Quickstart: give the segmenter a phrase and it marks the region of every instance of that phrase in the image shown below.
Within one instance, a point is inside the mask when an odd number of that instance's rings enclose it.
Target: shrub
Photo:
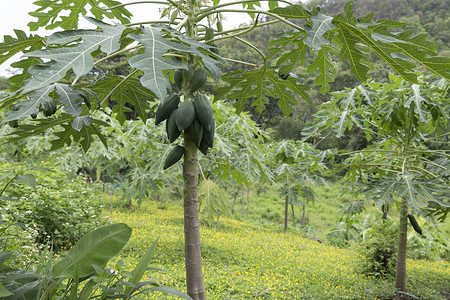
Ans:
[[[67,174],[51,169],[47,171],[39,170],[31,170],[26,172],[35,176],[37,184],[34,188],[15,181],[9,185],[6,191],[7,196],[18,200],[14,201],[6,201],[4,205],[4,211],[11,222],[32,228],[38,232],[34,241],[40,244],[51,244],[55,252],[72,247],[86,232],[105,223],[106,219],[101,217],[102,204],[100,199],[92,194],[82,177],[70,179]],[[24,167],[19,165],[16,172],[23,171]]]
[[[391,276],[395,273],[396,263],[396,255],[398,236],[398,229],[394,222],[390,219],[387,219],[382,222],[376,223],[367,231],[367,240],[358,246],[359,258],[357,268],[359,272],[368,276],[380,277],[385,278]]]

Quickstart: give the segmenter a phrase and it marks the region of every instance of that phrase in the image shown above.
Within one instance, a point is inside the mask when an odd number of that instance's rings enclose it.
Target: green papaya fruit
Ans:
[[[198,147],[200,146],[203,135],[203,131],[204,131],[203,127],[199,121],[195,118],[191,125],[186,130],[187,133],[190,138],[196,145]]]
[[[210,51],[215,54],[219,55],[219,48],[217,44],[213,43],[211,43],[212,48],[210,48]]]
[[[222,32],[223,30],[223,25],[221,21],[219,20],[216,25],[217,25],[217,30],[218,32]]]
[[[175,93],[172,93],[160,102],[159,106],[158,106],[155,118],[155,125],[158,125],[163,121],[169,118],[172,112],[177,108],[180,101],[180,97]]]
[[[422,229],[419,225],[417,221],[413,215],[409,214],[408,213],[408,218],[411,224],[415,231],[421,235],[423,235]]]
[[[190,80],[190,85],[189,90],[192,92],[194,92],[201,88],[206,84],[207,80],[207,72],[206,70],[202,68],[198,68],[194,73],[191,82]]]
[[[188,66],[188,69],[182,69],[182,78],[183,82],[190,82],[194,73],[193,68],[190,66]]]
[[[176,146],[175,146],[165,159],[163,169],[165,170],[170,167],[177,162],[183,157],[185,149],[182,146],[178,145]]]
[[[180,135],[182,133],[178,129],[175,122],[175,115],[178,109],[175,109],[170,116],[166,121],[166,131],[168,138],[171,143],[175,141]]]
[[[174,82],[178,88],[178,89],[182,89],[183,83],[183,78],[182,71],[180,70],[176,70],[174,73]]]
[[[187,129],[192,123],[195,117],[195,110],[193,101],[189,100],[184,100],[180,105],[176,111],[175,118],[175,122],[178,129],[180,131]]]
[[[213,147],[214,142],[215,128],[215,122],[213,118],[212,128],[209,131],[204,128],[202,139],[200,144],[198,148],[204,155],[207,155],[208,149]]]
[[[199,121],[203,126],[206,130],[211,131],[214,118],[213,114],[213,110],[210,102],[208,97],[207,96],[203,94],[197,93],[194,98],[194,104],[196,116]]]
[[[214,37],[214,29],[209,27],[207,29],[206,27],[205,36],[205,42],[208,42],[208,41],[213,39]],[[210,43],[206,43],[208,44]]]

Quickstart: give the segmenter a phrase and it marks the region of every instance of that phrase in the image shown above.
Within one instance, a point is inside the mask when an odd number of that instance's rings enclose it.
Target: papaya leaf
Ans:
[[[318,51],[318,55],[312,64],[308,66],[307,71],[310,74],[317,70],[319,71],[319,75],[314,79],[314,84],[321,85],[320,92],[324,94],[329,91],[331,87],[330,85],[334,80],[337,74],[337,67],[335,63],[331,60],[330,52],[334,52],[335,50],[329,46],[322,46],[320,50]]]
[[[95,82],[91,88],[95,91],[98,96],[103,99],[115,87],[117,87],[116,91],[111,95],[109,100],[115,102],[113,108],[113,112],[117,113],[117,119],[122,125],[126,119],[125,113],[132,111],[126,104],[127,103],[133,106],[141,119],[145,121],[148,117],[147,109],[149,108],[148,102],[155,97],[153,93],[141,85],[138,78],[132,77],[123,82],[123,76],[112,76],[103,78]]]
[[[267,58],[267,60],[279,54],[281,54],[277,60],[275,65],[279,67],[283,65],[280,72],[282,74],[288,74],[298,65],[303,65],[304,63],[306,52],[306,46],[304,43],[305,34],[298,31],[292,32],[286,32],[281,36],[277,39],[269,42],[268,45],[276,45],[277,47],[272,48],[268,49],[267,53],[270,53]],[[294,49],[290,49],[293,45]]]
[[[99,49],[108,54],[118,50],[120,46],[119,40],[126,26],[118,25],[112,26],[92,18],[86,17],[88,21],[103,29],[101,30],[82,30],[58,32],[51,35],[47,40],[47,45],[62,45],[76,41],[80,39],[83,40],[74,46],[34,51],[24,54],[29,57],[38,57],[52,60],[44,65],[34,65],[27,71],[33,76],[23,89],[22,94],[47,86],[63,78],[71,68],[75,74],[76,79],[88,73],[93,67],[94,60],[91,54]]]
[[[73,278],[76,270],[78,274],[78,277],[84,277],[95,271],[92,265],[96,265],[103,268],[110,259],[119,253],[128,241],[131,235],[132,229],[127,225],[123,223],[119,223],[106,226],[90,232],[83,236],[69,253],[54,265],[53,270],[53,275],[56,279],[60,277],[67,278]]]
[[[77,90],[66,84],[55,83],[35,91],[28,95],[29,100],[21,102],[16,106],[16,110],[6,113],[3,122],[6,122],[14,120],[23,120],[27,115],[37,114],[39,111],[39,106],[45,106],[56,100],[63,104],[66,112],[76,117],[80,116],[83,109],[81,105],[83,102],[86,103],[88,98],[87,94],[81,90]]]
[[[27,36],[25,32],[21,30],[14,29],[15,35],[16,33],[17,39],[9,35],[4,36],[3,41],[0,45],[0,64],[4,63],[7,60],[16,54],[21,52],[27,49],[36,47],[41,48],[44,46],[43,38],[37,35],[33,35]]]
[[[287,18],[307,19],[311,16],[310,15],[307,10],[304,9],[301,5],[295,4],[296,5],[291,5],[284,7],[279,7],[271,9],[270,12],[274,13],[282,17]]]
[[[4,287],[2,283],[0,283],[0,297],[4,297],[13,296],[15,295],[9,291]]]
[[[136,55],[129,59],[129,64],[133,67],[144,71],[144,76],[141,77],[141,84],[146,88],[152,91],[159,100],[164,99],[171,89],[171,85],[168,79],[165,77],[163,72],[168,70],[187,69],[186,65],[180,62],[170,58],[163,57],[169,50],[183,53],[187,53],[195,55],[201,58],[208,69],[217,81],[221,72],[216,65],[220,62],[207,54],[213,55],[209,50],[213,47],[196,41],[187,37],[180,33],[166,26],[160,27],[153,26],[143,29],[143,34],[129,34],[128,36],[145,46],[145,53]],[[175,38],[180,42],[173,42],[173,38]],[[220,58],[215,55],[214,57]]]
[[[319,12],[317,15],[311,16],[312,26],[307,22],[304,27],[306,32],[307,36],[304,41],[304,43],[314,50],[320,50],[322,45],[329,45],[330,41],[323,36],[330,30],[334,29],[336,27],[332,23],[333,18],[329,16],[323,14]]]
[[[109,8],[122,3],[112,0],[79,0],[75,1],[71,0],[41,0],[33,2],[34,5],[39,6],[34,12],[28,14],[38,19],[35,21],[29,22],[28,25],[31,31],[35,31],[42,27],[48,30],[54,29],[59,27],[65,30],[78,29],[78,24],[79,16],[83,16],[87,14],[86,7],[88,3],[91,7],[91,11],[95,17],[95,18],[100,19],[104,16],[111,18],[115,17],[124,24],[129,23],[129,19],[132,15],[128,10],[123,7],[117,8],[110,12],[99,7],[103,4]]]

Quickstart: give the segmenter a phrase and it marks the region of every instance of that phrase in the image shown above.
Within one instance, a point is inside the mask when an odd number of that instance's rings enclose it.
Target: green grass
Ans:
[[[255,223],[244,222],[222,217],[219,222],[213,226],[201,225],[203,266],[208,299],[388,299],[394,294],[393,280],[385,281],[366,277],[355,272],[355,252],[350,249],[342,249],[328,246],[303,237],[292,232],[284,233],[277,228],[266,227]],[[184,244],[182,210],[181,206],[169,204],[162,210],[160,204],[153,202],[148,202],[136,210],[116,209],[113,217],[116,222],[125,222],[133,228],[133,236],[121,257],[127,267],[133,267],[155,239],[160,237],[156,255],[151,265],[165,269],[166,273],[149,273],[147,279],[156,280],[161,284],[185,291],[184,258]],[[444,299],[443,292],[450,292],[450,264],[445,262],[413,261],[409,259],[407,263],[408,279],[408,291],[422,299]],[[141,299],[166,299],[171,297],[159,294],[141,295]]]

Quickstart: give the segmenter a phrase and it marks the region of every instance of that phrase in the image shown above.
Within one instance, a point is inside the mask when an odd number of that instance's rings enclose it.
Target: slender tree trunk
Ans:
[[[285,214],[284,227],[284,231],[287,231],[288,227],[288,209],[289,205],[288,201],[288,197],[286,195],[285,204]]]
[[[247,188],[247,212],[246,216],[248,219],[249,215],[249,198],[250,190],[248,186]]]
[[[206,294],[204,284],[202,269],[201,249],[200,238],[199,210],[198,205],[198,176],[199,172],[198,168],[197,147],[185,134],[184,145],[185,148],[183,170],[184,186],[184,220],[185,242],[185,257],[186,275],[187,293],[193,300],[202,300],[206,299]]]
[[[244,213],[244,209],[245,197],[244,199],[245,186],[243,183],[241,188],[242,190],[241,208],[241,214],[243,217]]]
[[[306,225],[306,201],[307,200],[303,199],[302,212],[302,216],[301,225],[304,226]]]
[[[294,206],[291,202],[292,217],[292,223],[294,227],[295,225],[295,217]]]
[[[407,200],[404,196],[402,199],[400,211],[399,236],[396,266],[396,276],[395,285],[397,290],[404,292],[406,291],[406,262],[407,240],[407,225],[408,220],[407,216],[408,212],[408,205]],[[406,299],[406,296],[402,294],[397,294],[396,299]]]
[[[239,186],[234,194],[232,208],[232,214],[234,214],[235,210],[235,204],[237,197],[239,193],[240,187],[239,189]]]

